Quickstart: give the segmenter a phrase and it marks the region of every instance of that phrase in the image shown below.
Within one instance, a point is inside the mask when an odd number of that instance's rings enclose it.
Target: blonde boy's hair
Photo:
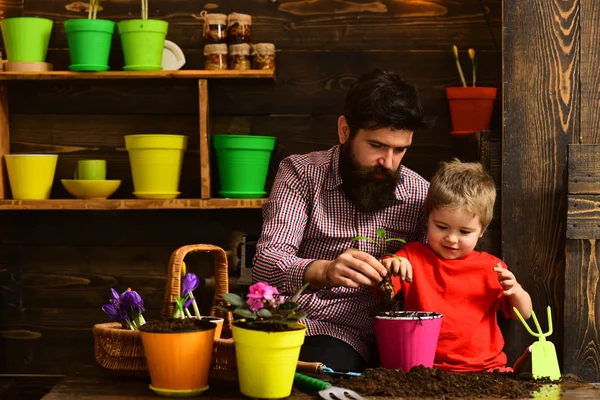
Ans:
[[[496,197],[496,189],[493,180],[480,163],[464,163],[457,159],[450,162],[443,162],[440,168],[432,178],[424,206],[425,215],[428,216],[433,210],[441,208],[454,208],[463,207],[474,216],[478,216],[483,229],[487,228],[493,217],[493,209]]]

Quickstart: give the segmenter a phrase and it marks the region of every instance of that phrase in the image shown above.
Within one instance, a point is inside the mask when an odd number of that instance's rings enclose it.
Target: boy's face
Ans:
[[[440,208],[432,210],[428,218],[428,231],[429,243],[432,249],[442,258],[450,260],[462,258],[472,252],[476,245],[478,240],[483,234],[483,230],[478,216],[474,216],[463,208]]]

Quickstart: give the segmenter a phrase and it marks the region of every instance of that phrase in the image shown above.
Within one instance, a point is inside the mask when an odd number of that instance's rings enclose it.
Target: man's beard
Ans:
[[[373,167],[365,168],[358,165],[351,148],[351,142],[347,142],[341,147],[339,167],[342,180],[342,185],[346,195],[362,212],[373,213],[387,208],[395,197],[395,191],[400,175],[399,170],[388,170],[380,165]]]

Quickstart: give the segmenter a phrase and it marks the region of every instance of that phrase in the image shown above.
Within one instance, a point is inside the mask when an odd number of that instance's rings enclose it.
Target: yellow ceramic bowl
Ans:
[[[61,179],[61,181],[66,190],[73,196],[79,199],[105,199],[112,195],[117,190],[121,183],[121,180],[75,180]]]

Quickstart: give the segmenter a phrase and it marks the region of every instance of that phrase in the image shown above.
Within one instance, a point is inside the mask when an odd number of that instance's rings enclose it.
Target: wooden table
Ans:
[[[88,371],[67,376],[56,385],[42,400],[131,400],[135,399],[144,400],[157,400],[161,398],[154,394],[148,387],[149,383],[147,379],[114,377],[99,373],[90,374]],[[538,399],[554,400],[562,399],[567,400],[600,399],[600,385],[596,384],[583,388],[564,388],[560,396],[533,396]],[[237,399],[249,399],[239,393],[237,383],[231,384],[211,384],[210,389],[197,398],[208,400],[220,399],[224,400]],[[307,400],[316,399],[318,396],[313,396],[294,390],[293,395],[287,398],[293,400]],[[389,400],[392,398],[380,398]]]

